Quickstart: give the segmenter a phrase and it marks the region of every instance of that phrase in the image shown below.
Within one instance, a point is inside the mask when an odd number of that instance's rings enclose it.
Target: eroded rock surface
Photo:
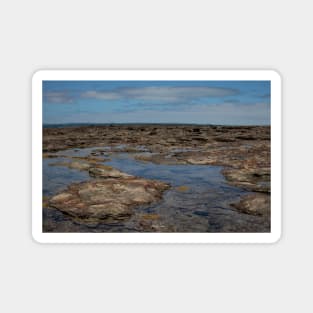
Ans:
[[[77,184],[72,184],[63,192],[56,195],[49,200],[49,205],[76,218],[83,220],[101,220],[110,218],[117,219],[123,219],[130,216],[134,207],[151,203],[160,199],[163,192],[170,186],[162,182],[133,177],[124,177],[122,178],[115,178],[99,179]]]
[[[91,164],[86,162],[81,162],[75,161],[73,162],[58,162],[50,164],[50,166],[64,166],[73,169],[75,169],[83,171],[88,170],[91,166]]]
[[[269,216],[270,214],[270,196],[266,194],[258,193],[253,193],[255,194],[250,194],[242,197],[242,198],[240,202],[232,204],[237,210],[243,213],[262,216]]]
[[[255,193],[244,197],[232,206],[239,212],[251,215],[262,216],[270,215],[270,126],[231,126],[153,125],[111,125],[106,126],[87,126],[79,127],[43,128],[43,145],[44,157],[52,158],[55,153],[66,149],[96,147],[88,157],[72,157],[71,161],[56,165],[61,165],[87,172],[95,181],[72,185],[57,198],[50,199],[49,204],[77,218],[90,219],[124,218],[130,216],[133,207],[160,199],[166,184],[156,185],[148,192],[143,186],[149,180],[139,179],[115,169],[96,163],[110,159],[111,154],[123,152],[132,153],[137,160],[159,164],[178,164],[215,165],[224,167],[222,172],[229,184]],[[157,227],[159,220],[142,218],[142,224],[146,228]],[[137,190],[144,201],[131,200],[131,195],[137,194]],[[124,187],[117,192],[113,191],[117,183]],[[132,183],[136,182],[138,189],[132,194]],[[150,191],[157,190],[156,194]]]
[[[229,182],[229,183],[239,187],[245,188],[245,189],[257,192],[261,192],[270,193],[270,168],[242,168],[236,169],[232,168],[228,168],[222,171],[224,175]]]
[[[109,166],[102,165],[98,165],[98,166],[89,168],[89,172],[90,176],[94,177],[103,178],[126,178],[133,177],[133,176],[126,173],[124,173],[116,169]]]

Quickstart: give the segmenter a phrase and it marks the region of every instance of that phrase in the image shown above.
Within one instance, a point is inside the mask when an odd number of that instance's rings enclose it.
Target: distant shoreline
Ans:
[[[269,127],[272,125],[259,124],[261,125],[250,125],[248,124],[244,125],[222,124],[208,124],[186,123],[67,123],[65,124],[43,124],[43,128],[55,128],[76,127],[89,127],[110,126],[180,126],[213,127]]]

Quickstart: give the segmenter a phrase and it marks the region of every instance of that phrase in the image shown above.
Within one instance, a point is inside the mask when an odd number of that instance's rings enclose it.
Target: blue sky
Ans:
[[[43,81],[43,124],[81,123],[183,123],[233,125],[270,125],[270,81]]]

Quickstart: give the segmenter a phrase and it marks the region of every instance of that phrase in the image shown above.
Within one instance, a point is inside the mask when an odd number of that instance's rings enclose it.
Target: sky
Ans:
[[[270,81],[43,81],[43,124],[52,124],[91,123],[177,123],[200,124],[235,125],[270,125]]]

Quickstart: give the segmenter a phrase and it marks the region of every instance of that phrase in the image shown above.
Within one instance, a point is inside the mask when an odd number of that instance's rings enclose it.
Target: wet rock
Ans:
[[[194,155],[196,156],[193,156],[187,159],[187,163],[194,165],[206,165],[210,164],[210,160],[206,157],[198,156]]]
[[[90,163],[75,161],[73,162],[59,162],[51,164],[49,165],[52,166],[65,166],[69,168],[73,169],[82,170],[80,171],[88,170],[91,166],[91,164]]]
[[[53,197],[49,200],[49,205],[73,217],[87,222],[91,220],[104,220],[109,218],[114,219],[123,219],[131,216],[133,208],[159,200],[162,196],[163,191],[169,188],[169,185],[158,181],[144,179],[133,177],[125,177],[121,178],[111,178],[95,180],[77,184],[72,184],[63,192]]]
[[[133,176],[128,174],[120,171],[109,166],[101,165],[96,166],[98,167],[93,167],[89,168],[89,172],[90,176],[94,177],[103,178],[124,178],[131,177]]]
[[[259,193],[256,193],[248,195],[245,196],[237,203],[231,205],[239,211],[243,213],[260,216],[269,216],[270,214],[270,196],[266,194]]]
[[[111,160],[109,158],[99,157],[90,156],[84,157],[74,156],[70,158],[83,161],[90,163],[99,163],[109,161]]]
[[[157,164],[175,165],[176,164],[186,164],[186,161],[181,159],[179,159],[170,154],[146,153],[144,154],[139,154],[135,155],[135,159],[140,161],[147,162],[151,162]]]
[[[174,125],[106,125],[102,126],[67,127],[63,128],[43,128],[43,151],[47,152],[46,156],[53,155],[54,152],[72,148],[99,147],[92,152],[89,160],[78,159],[74,161],[82,161],[83,164],[64,165],[70,167],[88,171],[92,177],[107,181],[118,181],[136,179],[115,169],[98,166],[98,159],[109,156],[113,153],[129,152],[136,153],[135,158],[144,162],[151,162],[157,164],[180,164],[215,165],[224,167],[223,173],[229,184],[243,188],[249,191],[258,192],[258,197],[254,199],[242,199],[243,203],[236,205],[239,209],[252,212],[257,202],[262,208],[261,201],[266,202],[270,196],[270,170],[271,164],[270,137],[271,129],[267,126],[226,126]],[[158,220],[153,222],[142,218],[143,228],[150,229],[162,229],[162,222]],[[103,205],[106,203],[83,203],[83,204],[89,210],[91,205]],[[101,206],[90,209],[94,211],[105,212],[105,207]],[[78,195],[85,201],[86,194],[82,191]],[[64,199],[59,203],[69,203],[71,199]],[[98,193],[97,198],[104,201]],[[115,208],[120,208],[118,203]],[[117,212],[111,212],[112,216]],[[230,226],[229,231],[234,230]],[[126,208],[130,207],[126,203]]]
[[[152,218],[147,217],[147,215],[144,215],[140,218],[139,218],[137,231],[142,232],[160,232],[158,233],[165,232],[173,232],[174,230],[173,226],[169,225],[163,221],[162,220],[160,216],[156,214],[150,214],[154,217]]]
[[[233,168],[223,169],[223,174],[230,183],[236,186],[244,188],[252,191],[270,193],[270,168],[252,168],[248,169],[244,168],[235,169]]]

